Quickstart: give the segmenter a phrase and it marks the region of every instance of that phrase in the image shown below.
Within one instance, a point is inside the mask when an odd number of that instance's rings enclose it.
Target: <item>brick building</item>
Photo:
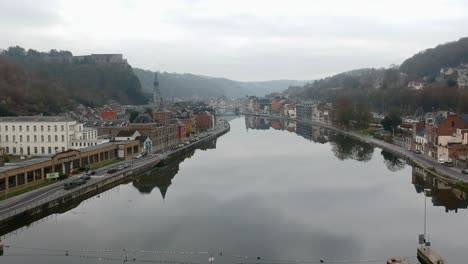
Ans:
[[[214,127],[215,121],[214,115],[206,111],[205,112],[199,113],[195,118],[195,122],[197,131],[201,131],[200,132],[209,130],[210,129]]]

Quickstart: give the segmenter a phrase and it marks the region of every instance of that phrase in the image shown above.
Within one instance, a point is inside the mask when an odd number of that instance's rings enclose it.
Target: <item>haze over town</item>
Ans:
[[[320,1],[190,1],[186,0],[166,1],[93,1],[89,0],[79,1],[47,0],[42,1],[22,0],[13,1],[1,0],[0,5],[0,48],[18,45],[39,50],[49,50],[54,42],[53,48],[73,51],[77,55],[95,53],[123,53],[133,66],[146,69],[221,77],[244,81],[283,79],[309,80],[324,77],[347,70],[366,67],[387,67],[391,64],[399,64],[406,58],[422,50],[450,40],[455,40],[467,35],[468,13],[468,3],[464,1],[419,0],[415,1],[373,1],[369,0],[347,1],[342,0]]]

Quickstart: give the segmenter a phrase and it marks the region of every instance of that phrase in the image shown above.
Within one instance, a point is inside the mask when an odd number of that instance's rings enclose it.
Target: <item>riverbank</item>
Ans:
[[[424,156],[424,154],[417,154],[395,145],[376,139],[368,135],[361,134],[351,131],[344,130],[322,122],[311,120],[299,120],[291,118],[267,115],[259,115],[247,113],[242,113],[242,115],[260,117],[272,119],[279,119],[297,122],[321,127],[332,130],[360,141],[378,147],[406,160],[412,164],[410,165],[418,166],[430,174],[443,179],[453,184],[461,182],[468,184],[468,176],[453,168],[447,167],[440,164],[435,160],[430,157]]]
[[[68,207],[67,205],[72,204],[76,201],[85,199],[91,197],[122,183],[127,179],[145,172],[156,166],[167,159],[173,158],[194,150],[207,143],[214,140],[230,131],[230,127],[229,123],[225,121],[224,123],[219,123],[215,130],[209,132],[202,138],[183,147],[158,154],[154,154],[146,157],[131,161],[123,161],[112,165],[116,166],[122,163],[129,163],[130,167],[108,175],[105,170],[101,170],[85,184],[70,190],[63,190],[63,183],[55,185],[53,189],[30,194],[22,200],[16,200],[12,203],[7,200],[0,207],[0,230],[13,224],[19,222],[24,222],[26,219],[35,218],[44,214],[51,213]]]

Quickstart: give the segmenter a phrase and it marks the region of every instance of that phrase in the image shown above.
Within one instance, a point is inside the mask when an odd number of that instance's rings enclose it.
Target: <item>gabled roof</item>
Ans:
[[[435,124],[438,125],[443,122],[446,118],[445,116],[437,116],[435,119]]]
[[[462,118],[465,123],[468,123],[468,114],[462,114],[461,113],[460,118]]]
[[[118,119],[114,120],[94,120],[86,121],[84,124],[85,127],[95,127],[99,128],[104,127],[127,127],[129,123],[129,120],[127,119]]]
[[[152,118],[151,118],[149,114],[145,113],[140,113],[134,120],[132,123],[152,123],[154,122]]]
[[[115,137],[130,137],[134,135],[134,134],[138,132],[135,130],[122,130],[118,132]]]

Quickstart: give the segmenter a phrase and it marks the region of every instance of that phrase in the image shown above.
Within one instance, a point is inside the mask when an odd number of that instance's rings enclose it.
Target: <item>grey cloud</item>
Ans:
[[[16,0],[14,1],[0,1],[0,24],[3,26],[13,27],[17,29],[19,27],[25,27],[32,28],[51,25],[60,22],[60,16],[57,11],[61,4],[58,0],[37,1],[33,0]]]

